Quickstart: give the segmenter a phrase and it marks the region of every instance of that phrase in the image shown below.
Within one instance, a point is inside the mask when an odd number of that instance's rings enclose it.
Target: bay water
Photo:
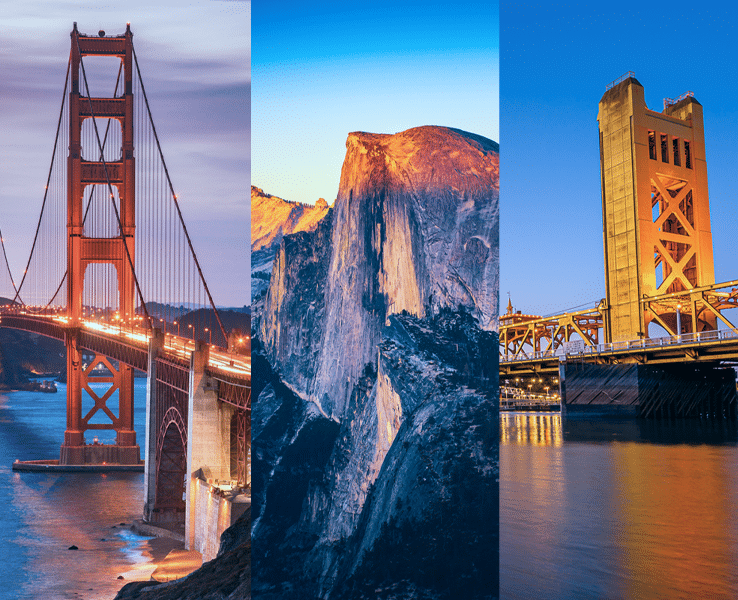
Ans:
[[[58,458],[66,424],[66,388],[58,383],[58,393],[12,392],[0,394],[0,557],[0,599],[45,599],[110,600],[127,581],[133,579],[148,579],[153,567],[148,539],[134,534],[125,526],[141,516],[143,504],[143,473],[80,474],[15,473],[11,468],[13,461]],[[144,433],[146,380],[137,378],[134,385],[134,421],[139,445],[143,444]],[[114,443],[115,432],[100,431],[97,435],[102,443]],[[96,432],[87,431],[88,444]],[[69,550],[74,544],[79,550]]]

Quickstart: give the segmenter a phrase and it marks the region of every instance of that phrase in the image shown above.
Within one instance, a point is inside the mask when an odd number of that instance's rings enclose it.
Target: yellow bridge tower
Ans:
[[[645,299],[715,284],[714,274],[702,108],[690,91],[676,99],[665,99],[663,113],[648,109],[644,99],[644,88],[630,72],[609,86],[599,103],[599,124],[606,295],[606,307],[603,314],[605,341],[611,342],[648,337],[648,323],[655,321],[674,331],[680,326],[678,334],[716,329],[716,316],[709,311],[699,313],[696,307],[660,305],[655,311]]]

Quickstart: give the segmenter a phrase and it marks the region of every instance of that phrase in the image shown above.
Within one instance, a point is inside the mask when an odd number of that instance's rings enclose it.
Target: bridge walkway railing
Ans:
[[[644,338],[633,340],[599,344],[594,346],[584,346],[575,351],[567,351],[563,348],[552,350],[533,352],[522,350],[515,356],[505,356],[501,353],[500,362],[509,362],[539,360],[557,358],[564,360],[570,356],[585,356],[627,351],[633,351],[669,347],[690,345],[711,344],[738,339],[738,329],[724,329],[656,338]]]

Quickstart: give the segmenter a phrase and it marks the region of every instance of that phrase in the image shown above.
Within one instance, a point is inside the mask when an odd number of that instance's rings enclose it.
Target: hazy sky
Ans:
[[[503,313],[509,290],[515,308],[527,313],[547,315],[584,304],[591,306],[605,296],[597,112],[606,85],[631,70],[643,86],[648,107],[661,112],[664,97],[674,98],[691,89],[703,107],[716,282],[738,278],[738,263],[734,242],[738,217],[736,152],[738,135],[738,82],[734,60],[738,39],[736,27],[738,9],[717,8],[717,4],[581,3],[527,3],[503,2],[500,13],[501,67],[501,218],[500,300]]]
[[[248,305],[250,296],[249,256],[250,80],[250,2],[213,0],[191,3],[177,1],[149,2],[130,0],[117,9],[106,3],[37,0],[33,2],[3,2],[0,35],[0,228],[8,241],[11,266],[17,274],[25,266],[41,204],[51,155],[70,47],[70,32],[76,20],[80,32],[92,34],[103,28],[109,35],[123,33],[129,21],[156,128],[186,223],[217,305]]]
[[[263,2],[253,5],[253,28],[252,183],[267,192],[291,200],[314,203],[320,196],[332,203],[337,194],[347,135],[353,131],[393,133],[421,125],[451,126],[498,140],[498,10],[496,2],[432,3],[377,0],[370,2]]]

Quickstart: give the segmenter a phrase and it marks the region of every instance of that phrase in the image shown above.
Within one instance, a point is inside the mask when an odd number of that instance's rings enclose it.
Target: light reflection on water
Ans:
[[[629,420],[597,421],[563,419],[556,413],[509,413],[501,415],[500,474],[500,582],[502,599],[644,599],[738,598],[738,479],[738,432],[735,424],[693,421],[663,422]]]
[[[535,446],[561,446],[563,442],[560,413],[527,413],[509,412],[500,414],[501,424],[501,431],[500,444],[504,445],[512,443],[519,444],[529,444]]]
[[[122,573],[127,578],[148,559],[145,540],[120,527],[120,522],[130,523],[142,513],[143,475],[139,473],[82,474],[13,473],[10,467],[14,459],[26,460],[58,457],[66,422],[65,386],[60,385],[58,394],[16,392],[0,395],[0,543],[3,548],[3,559],[0,563],[0,599],[20,598],[103,599],[110,600],[126,581],[116,579]],[[145,380],[136,379],[134,386],[135,401],[134,418],[140,444],[142,439],[145,413]],[[72,545],[78,546],[79,550],[67,550]]]

